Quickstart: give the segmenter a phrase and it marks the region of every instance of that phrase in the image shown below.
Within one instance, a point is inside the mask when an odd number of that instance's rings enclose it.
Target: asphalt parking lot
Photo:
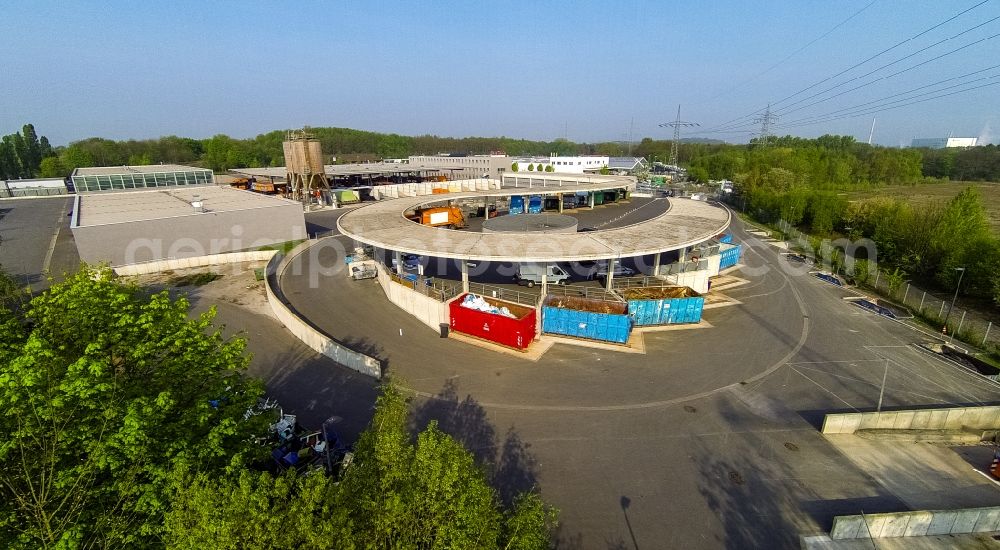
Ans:
[[[998,386],[913,349],[912,345],[926,338],[897,323],[848,305],[831,286],[786,266],[787,260],[740,230],[737,238],[751,244],[741,276],[751,282],[727,292],[742,304],[705,312],[710,329],[646,334],[644,356],[557,344],[536,363],[448,339],[395,309],[372,281],[349,281],[338,269],[337,247],[322,247],[313,259],[331,270],[310,289],[309,269],[285,276],[281,285],[297,310],[337,339],[354,343],[387,361],[388,371],[415,391],[418,423],[434,419],[503,473],[496,481],[508,491],[538,484],[546,498],[562,510],[559,548],[798,548],[798,534],[824,532],[836,514],[909,509],[924,482],[929,492],[948,484],[920,465],[920,453],[909,454],[910,467],[924,475],[898,483],[898,476],[878,477],[817,431],[825,412],[875,409],[885,374],[884,408],[1000,402]],[[981,476],[961,480],[960,487],[974,487],[980,505],[1000,505],[1000,489]]]
[[[906,510],[930,505],[1000,505],[1000,488],[971,469],[983,461],[976,449],[910,445],[903,448],[822,436],[818,430],[825,412],[875,410],[885,378],[883,406],[887,410],[916,406],[1000,403],[1000,387],[912,347],[928,339],[903,325],[844,303],[839,290],[810,276],[741,229],[735,235],[749,247],[740,275],[750,283],[725,291],[741,304],[705,311],[711,328],[645,334],[645,355],[557,344],[536,362],[446,339],[389,303],[376,282],[348,280],[342,271],[346,239],[329,238],[310,260],[327,267],[312,280],[309,269],[287,273],[281,285],[295,308],[329,334],[386,361],[388,372],[414,391],[415,428],[435,419],[484,461],[504,496],[535,486],[561,511],[558,548],[799,548],[798,535],[826,531],[834,515]],[[331,419],[344,437],[354,437],[370,418],[376,383],[306,349],[273,319],[224,302],[194,301],[198,311],[215,304],[228,334],[244,331],[253,357],[251,368],[288,409],[311,426]],[[38,284],[48,256],[51,272],[77,261],[61,199],[0,202],[0,261]],[[306,214],[311,227],[333,229],[342,209]]]

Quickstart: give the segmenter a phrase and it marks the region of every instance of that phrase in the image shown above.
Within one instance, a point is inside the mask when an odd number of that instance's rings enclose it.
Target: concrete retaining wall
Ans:
[[[347,348],[319,331],[302,319],[286,305],[277,286],[280,276],[293,258],[307,249],[314,241],[305,241],[296,247],[285,256],[277,254],[272,257],[266,269],[265,287],[268,301],[276,318],[297,338],[310,348],[332,359],[340,364],[364,374],[381,379],[381,362],[377,359]]]
[[[185,258],[160,260],[114,267],[113,270],[117,275],[130,276],[181,269],[253,261],[264,261],[269,260],[276,254],[275,250],[252,251],[228,253]]]
[[[852,434],[861,429],[951,430],[957,430],[965,428],[982,429],[1000,429],[1000,406],[976,407],[950,408],[892,411],[888,412],[848,413],[826,414],[821,432],[827,434]]]
[[[450,322],[447,304],[397,283],[393,282],[386,270],[380,266],[378,277],[379,282],[389,301],[415,317],[435,331],[439,331],[442,323],[446,324]]]
[[[1000,507],[986,507],[949,510],[935,510],[843,516],[834,517],[830,538],[835,540],[923,536],[990,532],[1000,530]]]
[[[706,294],[708,291],[709,271],[704,269],[697,270],[667,275],[666,274],[665,280],[677,286],[687,286],[694,290],[700,294]]]

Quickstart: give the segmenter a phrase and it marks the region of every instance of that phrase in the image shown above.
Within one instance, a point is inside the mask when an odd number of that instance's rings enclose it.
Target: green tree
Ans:
[[[169,549],[211,548],[221,550],[322,549],[334,547],[347,550],[365,545],[354,540],[344,516],[345,509],[336,506],[338,489],[334,479],[321,475],[297,476],[292,470],[276,477],[268,473],[243,470],[234,476],[211,476],[201,472],[193,474],[179,472],[175,474],[174,493],[164,519],[164,546]]]
[[[535,167],[535,165],[533,164],[529,164],[527,169],[529,172],[534,171]]]
[[[408,411],[404,398],[394,386],[387,385],[378,399],[372,425],[358,440],[355,462],[341,483],[340,505],[346,509],[354,540],[372,548],[548,548],[556,513],[534,496],[521,496],[507,513],[501,510],[495,490],[488,485],[485,473],[474,461],[472,455],[451,437],[441,432],[433,421],[412,443],[407,428]]]
[[[25,157],[22,162],[26,170],[32,175],[36,175],[43,157],[39,138],[32,124],[28,123],[22,127],[23,140],[25,145]]]
[[[148,153],[144,153],[140,154],[133,154],[128,157],[127,164],[130,166],[151,165],[153,162]]]
[[[4,331],[0,339],[0,425],[4,439],[0,456],[0,540],[5,548],[140,547],[156,543],[174,468],[195,468],[214,476],[248,461],[258,450],[248,442],[259,429],[257,418],[246,421],[243,414],[263,392],[260,384],[242,376],[247,363],[242,339],[227,340],[211,325],[214,310],[189,320],[186,299],[171,300],[166,292],[148,295],[134,286],[118,282],[108,268],[85,268],[32,299],[15,331]]]
[[[275,477],[269,474],[245,471],[236,476],[222,478],[186,473],[176,475],[170,509],[166,514],[164,540],[168,548],[279,549],[318,548],[512,548],[538,550],[549,548],[556,514],[535,492],[518,495],[509,509],[504,509],[470,452],[432,423],[413,439],[407,428],[408,406],[399,391],[389,382],[377,400],[375,417],[357,444],[353,462],[340,481],[322,476],[295,477],[294,473]]]
[[[519,165],[517,162],[513,162],[511,168],[512,171],[514,172],[518,172],[519,170]]]
[[[69,175],[69,171],[61,164],[59,157],[53,156],[43,158],[40,165],[39,176],[43,178],[50,178],[65,177]]]
[[[65,148],[59,156],[60,163],[69,173],[75,169],[81,167],[90,167],[95,165],[93,157],[89,151],[74,144]]]
[[[554,167],[550,164],[545,166],[545,172],[549,172],[550,173],[555,171]]]

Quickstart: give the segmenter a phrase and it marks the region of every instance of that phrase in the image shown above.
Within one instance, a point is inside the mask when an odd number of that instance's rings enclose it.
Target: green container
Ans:
[[[604,193],[601,191],[595,191],[597,192],[593,192],[594,204],[595,206],[600,205],[604,203]]]

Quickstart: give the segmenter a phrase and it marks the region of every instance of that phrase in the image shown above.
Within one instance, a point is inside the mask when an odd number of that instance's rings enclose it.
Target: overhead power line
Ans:
[[[881,70],[913,57],[930,49],[1000,19],[1000,15],[985,22],[965,30],[948,38],[939,41],[896,60],[881,66],[865,74],[851,78],[793,103],[779,110],[786,114],[800,110],[807,107],[821,103],[849,92],[899,75],[924,65],[973,46],[1000,36],[999,33],[970,43],[886,76],[880,77],[847,91],[839,93],[790,111],[785,110],[806,101],[819,96],[851,82],[865,78]]]
[[[951,92],[913,101],[890,107],[878,108],[874,108],[861,112],[850,113],[838,116],[831,117],[827,119],[795,124],[790,123],[784,127],[788,128],[829,122],[843,119],[869,115],[885,111],[892,110],[945,97],[951,96],[992,86],[1000,85],[1000,81],[998,81]]]
[[[705,103],[726,95],[738,89],[768,73],[786,62],[809,47],[830,35],[836,30],[856,17],[878,2],[878,0],[873,0],[845,19],[841,21],[821,35],[815,38],[772,65],[763,71],[742,81],[728,90],[719,93],[699,103]]]
[[[853,106],[840,109],[821,115],[812,116],[787,123],[789,124],[806,120],[819,119],[825,118],[832,115],[880,103],[886,100],[897,97],[904,96],[923,89],[930,88],[946,83],[967,78],[981,73],[1000,68],[1000,64],[982,69],[958,76],[945,79],[929,84],[921,86]],[[970,84],[974,82],[995,78],[997,76],[990,76],[964,82],[944,88],[927,92],[928,93],[935,93],[940,91]],[[926,94],[918,94],[919,95],[903,99],[910,99]]]
[[[816,82],[789,95],[770,105],[775,106],[804,93],[824,83],[834,79],[883,55],[936,29],[989,2],[991,0],[982,0],[976,4],[959,12],[954,15],[887,48],[833,75]],[[730,129],[729,125],[741,126],[745,120],[761,114],[764,109],[758,109],[749,113],[709,128],[705,132]]]
[[[679,104],[675,121],[659,124],[660,127],[673,127],[673,138],[671,148],[670,164],[673,166],[678,166],[679,141],[680,137],[680,127],[687,127],[700,126],[700,124],[693,122],[680,121],[680,113],[681,107]]]

